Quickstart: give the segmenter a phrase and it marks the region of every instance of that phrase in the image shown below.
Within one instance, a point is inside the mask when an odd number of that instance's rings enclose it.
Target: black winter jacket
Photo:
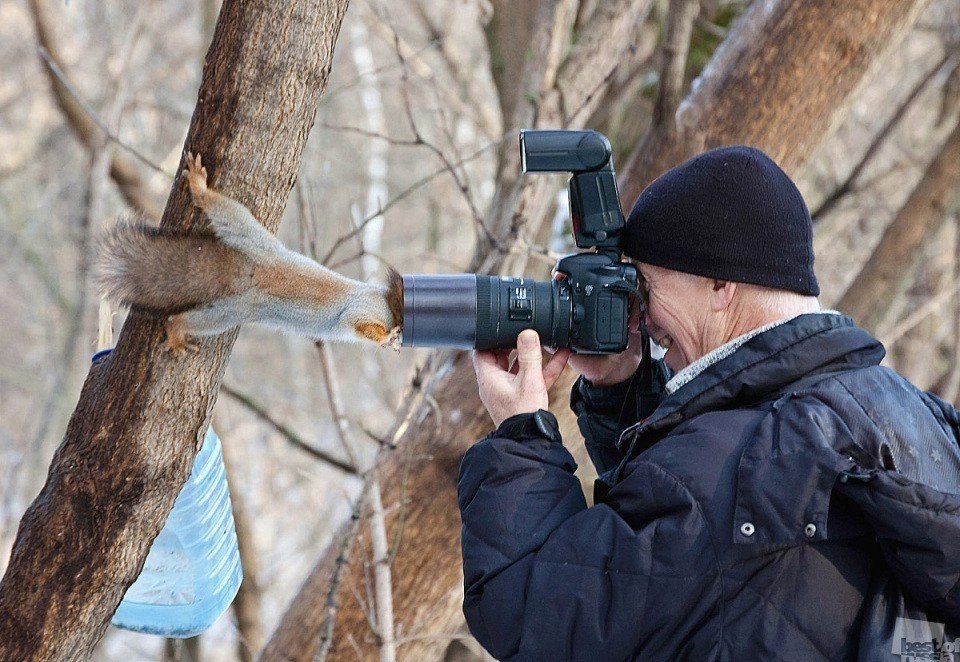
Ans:
[[[666,398],[649,418],[622,431],[621,400],[581,382],[575,390],[580,426],[600,475],[594,506],[587,508],[569,452],[559,443],[531,435],[519,441],[493,433],[473,446],[463,458],[458,484],[465,583],[464,611],[472,634],[497,658],[508,660],[600,660],[889,659],[900,650],[903,621],[946,624],[949,643],[960,633],[960,416],[956,410],[881,365],[883,346],[843,315],[810,313],[760,334]]]

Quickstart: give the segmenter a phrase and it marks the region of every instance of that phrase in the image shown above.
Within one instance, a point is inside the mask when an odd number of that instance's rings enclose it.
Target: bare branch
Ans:
[[[925,76],[920,79],[894,113],[876,134],[854,168],[849,172],[847,176],[811,213],[814,222],[819,221],[834,208],[843,197],[853,191],[853,187],[865,168],[872,162],[873,158],[879,150],[886,142],[893,130],[900,122],[922,92],[943,68],[948,63],[949,55],[945,55]]]
[[[925,238],[953,212],[958,202],[957,190],[960,185],[960,123],[958,123],[926,170],[922,178],[888,227],[863,268],[837,304],[837,308],[846,312],[868,329],[875,329],[890,303],[906,286],[906,280],[913,269],[904,269],[904,260],[914,264],[918,256],[918,250]]]
[[[409,139],[405,140],[396,138],[360,127],[349,126],[345,125],[337,125],[322,121],[317,123],[318,127],[334,131],[351,133],[377,139],[383,140],[394,146],[421,146],[423,143],[415,139]]]
[[[357,475],[358,471],[355,465],[330,455],[324,451],[316,448],[307,442],[274,417],[267,411],[248,396],[241,393],[227,384],[222,384],[220,390],[244,406],[264,422],[268,424],[284,438],[295,447],[320,460],[350,475]]]
[[[239,454],[234,446],[236,439],[223,439],[221,446],[232,507],[242,571],[242,581],[233,603],[233,609],[236,617],[239,636],[238,649],[238,656],[242,662],[253,662],[264,643],[261,613],[261,589],[258,582],[259,560],[249,509],[245,501],[238,472]]]
[[[694,21],[699,14],[700,6],[699,0],[670,0],[662,49],[662,56],[657,97],[654,105],[653,120],[655,124],[660,125],[672,121],[682,96],[687,57],[689,50]]]
[[[379,480],[373,474],[367,500],[370,507],[370,524],[375,580],[376,624],[376,630],[379,640],[380,662],[396,662],[396,648],[394,638],[394,623],[390,555],[387,542],[386,525],[381,497]]]
[[[74,85],[70,82],[61,68],[53,59],[48,51],[41,46],[37,51],[53,75],[60,81],[64,88],[74,99],[87,115],[91,121],[109,141],[117,145],[134,156],[142,163],[155,171],[164,175],[170,180],[174,180],[174,175],[165,171],[157,164],[131,146],[123,142],[107,125],[85,99],[83,99]]]
[[[361,220],[356,227],[344,235],[338,238],[320,261],[323,264],[327,264],[338,248],[361,232],[366,225],[374,220],[379,216],[417,190],[443,174],[449,172],[449,167],[445,165],[418,180],[396,195],[378,210]],[[496,141],[491,142],[456,162],[451,162],[450,167],[457,167],[478,158],[492,149],[499,146],[507,140],[516,136],[517,132],[509,132]]]
[[[125,149],[128,149],[112,132],[106,129],[103,123],[96,120],[96,113],[83,101],[81,96],[69,82],[55,36],[55,32],[47,15],[48,10],[45,0],[30,0],[31,13],[39,42],[38,50],[43,59],[55,99],[74,133],[82,143],[89,146],[94,143],[101,132]],[[110,173],[128,204],[154,219],[159,219],[162,211],[161,204],[150,191],[136,161],[121,152],[115,152],[111,160]]]
[[[882,330],[877,333],[885,347],[891,347],[930,315],[940,310],[943,306],[952,301],[960,290],[960,282],[956,282],[951,286],[925,302],[889,330]]]
[[[353,444],[350,438],[349,422],[345,414],[336,373],[333,366],[333,359],[328,342],[317,341],[314,346],[317,348],[332,415],[338,434],[338,439],[352,466],[359,467],[359,463],[353,448]]]
[[[875,0],[827,0],[815,4],[780,0],[750,3],[679,106],[678,127],[651,131],[620,170],[621,198],[628,207],[635,201],[642,189],[660,173],[705,149],[735,142],[756,146],[767,152],[787,173],[794,173],[800,163],[805,162],[821,137],[849,107],[850,94],[857,86],[875,58],[898,43],[926,4],[926,0],[910,0],[892,3]],[[765,103],[744,103],[744,99],[761,100]],[[790,105],[775,100],[793,99]]]

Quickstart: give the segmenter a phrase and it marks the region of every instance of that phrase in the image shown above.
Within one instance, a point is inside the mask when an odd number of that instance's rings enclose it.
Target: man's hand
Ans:
[[[629,335],[627,348],[622,353],[601,355],[575,354],[570,357],[569,366],[581,374],[595,386],[601,387],[615,385],[628,379],[635,374],[642,360],[643,354],[642,335],[639,329],[640,314],[639,306],[635,297],[631,297],[630,309],[628,325]]]
[[[516,360],[511,367],[510,360],[511,350],[498,349],[473,352],[473,361],[478,383],[480,397],[496,426],[511,416],[522,413],[531,413],[541,409],[548,409],[548,390],[560,375],[571,353],[568,348],[557,349],[544,367],[538,334],[533,329],[526,329],[518,335]]]

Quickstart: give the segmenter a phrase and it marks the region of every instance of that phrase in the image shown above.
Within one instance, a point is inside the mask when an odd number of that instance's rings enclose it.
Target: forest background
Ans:
[[[489,272],[545,278],[557,257],[572,249],[563,176],[519,177],[517,128],[595,128],[611,138],[626,208],[649,177],[702,147],[748,141],[767,150],[795,177],[812,211],[823,305],[850,313],[885,341],[887,364],[954,403],[960,391],[960,239],[958,209],[960,182],[960,2],[903,2],[896,16],[875,2],[544,0],[516,3],[479,0],[332,1],[332,67],[289,187],[274,190],[282,241],[345,274],[365,280],[382,276],[386,263],[405,273]],[[470,389],[471,369],[463,354],[323,344],[252,325],[239,331],[211,415],[224,446],[245,569],[244,585],[234,609],[198,640],[185,644],[101,627],[84,645],[95,659],[282,659],[287,649],[311,659],[317,649],[334,659],[478,659],[484,655],[466,633],[459,611],[458,523],[453,492],[457,457],[490,426]],[[179,167],[212,38],[221,3],[1,0],[0,10],[0,342],[0,525],[0,574],[6,571],[21,519],[44,485],[96,350],[123,323],[124,311],[105,311],[90,280],[97,235],[134,211],[157,222]],[[569,446],[582,446],[568,415],[563,428]],[[591,467],[581,451],[581,477],[589,493]],[[559,414],[567,405],[560,388],[550,402]],[[266,147],[279,138],[264,130],[257,138]]]

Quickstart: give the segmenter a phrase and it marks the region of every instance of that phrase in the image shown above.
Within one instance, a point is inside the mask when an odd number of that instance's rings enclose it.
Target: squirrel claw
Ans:
[[[168,336],[166,345],[168,350],[178,357],[183,358],[188,352],[191,354],[195,354],[199,353],[200,348],[198,344],[184,339],[178,339]]]
[[[199,353],[200,348],[198,344],[190,341],[182,315],[177,315],[170,317],[167,323],[166,334],[166,345],[168,350],[178,357],[182,357],[188,352],[195,354]]]
[[[383,344],[385,346],[392,348],[395,352],[399,354],[401,349],[402,327],[398,326],[392,329]]]
[[[186,179],[191,192],[192,197],[195,202],[201,199],[207,192],[207,169],[202,165],[201,154],[195,155],[188,151],[186,161],[187,166],[182,173]]]

